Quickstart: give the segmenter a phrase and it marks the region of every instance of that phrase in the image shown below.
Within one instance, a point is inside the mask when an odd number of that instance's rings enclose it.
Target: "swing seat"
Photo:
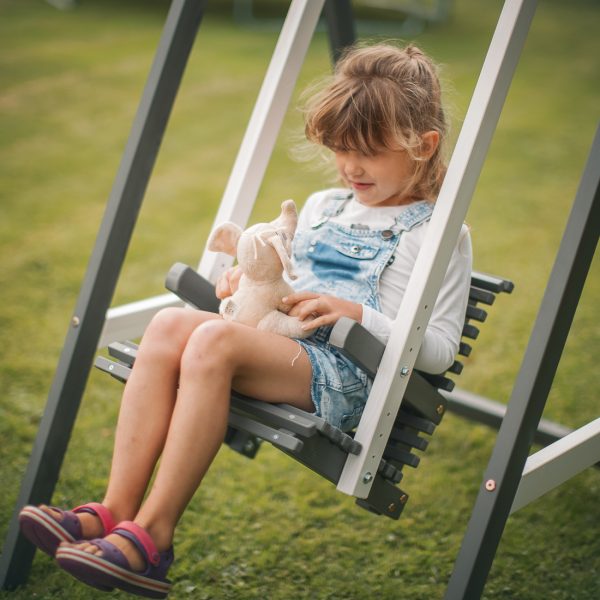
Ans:
[[[233,392],[225,442],[234,450],[253,459],[262,442],[266,441],[333,483],[337,485],[349,453],[359,455],[363,447],[353,437],[352,432],[345,433],[317,416],[286,404],[269,404]],[[433,375],[413,370],[377,472],[374,476],[368,498],[356,500],[357,504],[374,513],[398,519],[408,499],[408,494],[398,487],[405,467],[417,468],[421,459],[414,451],[424,452],[428,445],[428,439],[440,423],[448,407],[448,400],[442,393],[452,391],[454,383],[447,374],[461,375],[463,364],[456,360],[446,373]],[[358,323],[348,318],[341,318],[333,328],[329,341],[374,379],[386,346]],[[479,336],[479,327],[473,323],[484,323],[488,313],[480,305],[492,306],[498,293],[511,293],[514,287],[511,282],[497,277],[473,272],[471,279],[469,300],[458,354],[465,357],[471,354],[473,341]],[[190,267],[177,262],[167,274],[166,287],[194,308],[218,312],[219,301],[214,294],[214,286]],[[94,365],[122,382],[127,381],[135,360],[138,346],[131,341],[112,343],[108,348],[110,358],[98,356]]]

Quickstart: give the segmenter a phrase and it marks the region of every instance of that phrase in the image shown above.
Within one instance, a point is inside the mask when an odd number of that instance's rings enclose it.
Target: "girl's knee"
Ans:
[[[145,333],[145,337],[151,335],[160,337],[170,335],[176,334],[178,330],[183,327],[185,317],[184,314],[185,309],[177,307],[170,307],[159,310],[161,311],[155,314],[147,328]]]
[[[189,337],[182,359],[182,369],[187,367],[195,370],[199,368],[209,369],[229,369],[235,361],[236,349],[237,327],[231,323],[223,320],[210,320],[197,327]]]
[[[153,317],[144,334],[140,350],[140,355],[150,355],[165,359],[179,360],[188,337],[193,329],[188,322],[191,311],[182,308],[170,307],[161,310]]]

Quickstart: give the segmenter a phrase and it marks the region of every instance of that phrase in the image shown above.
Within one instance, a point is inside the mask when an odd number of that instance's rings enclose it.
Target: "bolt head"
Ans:
[[[485,489],[490,492],[494,491],[496,488],[496,484],[495,480],[491,479],[490,479],[485,482]]]
[[[364,474],[363,478],[363,482],[365,483],[369,483],[373,479],[373,475],[369,472],[368,472]]]

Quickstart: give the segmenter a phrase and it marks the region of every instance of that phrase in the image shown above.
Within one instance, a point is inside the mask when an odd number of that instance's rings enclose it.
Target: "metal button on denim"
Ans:
[[[390,239],[394,234],[392,230],[386,229],[381,232],[381,237],[385,240]]]
[[[355,254],[359,252],[361,248],[357,245],[353,245],[351,249],[351,252]]]

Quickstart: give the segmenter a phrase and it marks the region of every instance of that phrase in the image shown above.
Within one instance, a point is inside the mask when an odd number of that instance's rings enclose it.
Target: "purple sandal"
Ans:
[[[166,579],[167,572],[173,561],[174,555],[172,547],[159,553],[150,535],[141,527],[130,521],[122,521],[110,533],[117,534],[131,541],[136,547],[146,562],[146,569],[141,572],[132,570],[126,557],[115,545],[104,539],[95,539],[89,541],[103,552],[101,557],[72,546],[60,546],[56,552],[56,559],[61,568],[81,581],[96,588],[105,589],[117,588],[130,593],[151,598],[165,598],[171,589],[171,582]]]
[[[89,503],[75,508],[71,511],[66,511],[53,507],[48,507],[61,513],[61,519],[58,521],[40,508],[35,506],[25,506],[19,514],[19,522],[22,533],[37,547],[49,555],[54,556],[58,545],[63,542],[74,542],[82,539],[82,528],[77,513],[87,513],[96,515],[100,519],[103,529],[103,535],[107,535],[113,528],[115,524],[110,511],[100,503]]]

